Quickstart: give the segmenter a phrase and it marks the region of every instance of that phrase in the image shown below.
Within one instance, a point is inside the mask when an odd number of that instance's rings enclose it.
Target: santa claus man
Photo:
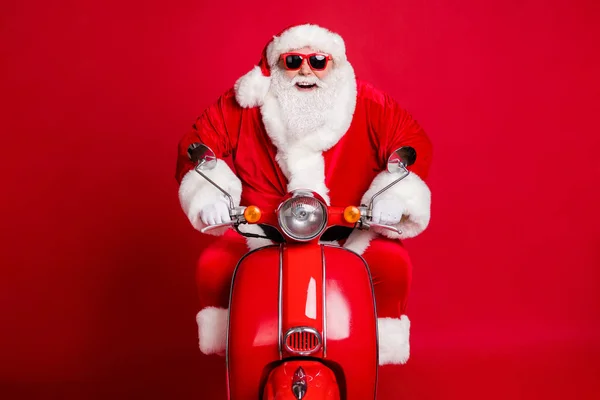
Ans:
[[[344,41],[339,35],[316,25],[301,25],[289,28],[273,38],[264,49],[260,63],[240,79],[197,119],[191,131],[180,140],[176,177],[180,184],[179,195],[182,207],[194,228],[199,230],[206,226],[230,221],[228,201],[221,192],[196,173],[187,153],[190,143],[202,142],[212,149],[218,157],[216,167],[205,173],[233,197],[236,205],[256,205],[263,209],[275,209],[287,192],[297,189],[310,189],[320,194],[329,205],[365,204],[377,192],[397,178],[385,171],[388,156],[399,147],[410,146],[417,151],[417,160],[410,168],[409,176],[376,199],[373,208],[373,222],[396,226],[402,234],[384,230],[354,231],[343,245],[363,256],[371,270],[376,298],[380,353],[379,364],[405,363],[409,356],[409,338],[410,322],[405,313],[412,266],[401,240],[416,236],[426,228],[430,219],[430,191],[424,182],[431,162],[431,143],[423,130],[411,116],[386,94],[355,78],[354,70],[347,60]],[[230,231],[217,233],[223,236],[199,257],[197,276],[201,306],[197,318],[201,351],[207,354],[224,352],[228,301],[232,274],[238,260],[250,249],[270,243],[265,239],[245,239]],[[231,156],[235,174],[223,159]]]

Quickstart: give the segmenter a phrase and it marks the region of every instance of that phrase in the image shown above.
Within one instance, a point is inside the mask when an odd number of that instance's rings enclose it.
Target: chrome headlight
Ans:
[[[322,200],[318,199],[314,193],[306,191],[295,191],[291,198],[283,202],[278,209],[278,220],[281,228],[286,235],[295,240],[302,241],[308,241],[318,236],[325,228],[327,221],[327,209],[325,204]]]

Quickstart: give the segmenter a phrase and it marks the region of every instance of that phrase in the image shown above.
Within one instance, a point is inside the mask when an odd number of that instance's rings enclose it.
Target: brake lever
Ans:
[[[235,221],[230,221],[230,222],[212,225],[207,226],[201,229],[200,231],[201,233],[205,233],[212,230],[235,225]]]
[[[402,231],[392,226],[384,225],[371,222],[369,222],[368,225],[369,229],[373,227],[385,229],[396,233],[400,235],[402,234]]]

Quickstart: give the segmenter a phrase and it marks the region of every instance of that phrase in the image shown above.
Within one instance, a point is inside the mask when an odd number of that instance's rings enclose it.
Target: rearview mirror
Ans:
[[[217,159],[215,153],[207,146],[201,143],[192,143],[188,148],[187,152],[189,157],[191,161],[197,164],[199,169],[204,170],[211,170],[215,167],[217,163]]]
[[[392,173],[396,173],[400,172],[410,165],[414,164],[417,155],[416,150],[412,147],[408,146],[404,146],[394,151],[389,157],[387,164],[387,168],[388,172]]]
[[[192,162],[196,163],[195,171],[225,195],[229,201],[229,209],[231,214],[234,210],[234,201],[230,194],[203,173],[202,171],[211,170],[215,168],[217,164],[217,159],[215,153],[207,146],[198,142],[190,145],[187,150],[188,156]]]

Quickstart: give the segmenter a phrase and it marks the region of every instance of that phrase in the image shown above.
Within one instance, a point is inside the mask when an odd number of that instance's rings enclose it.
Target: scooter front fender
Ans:
[[[269,375],[263,393],[262,400],[296,400],[305,398],[324,400],[340,400],[340,393],[337,381],[334,372],[321,362],[313,360],[298,360],[285,362],[273,369]]]

